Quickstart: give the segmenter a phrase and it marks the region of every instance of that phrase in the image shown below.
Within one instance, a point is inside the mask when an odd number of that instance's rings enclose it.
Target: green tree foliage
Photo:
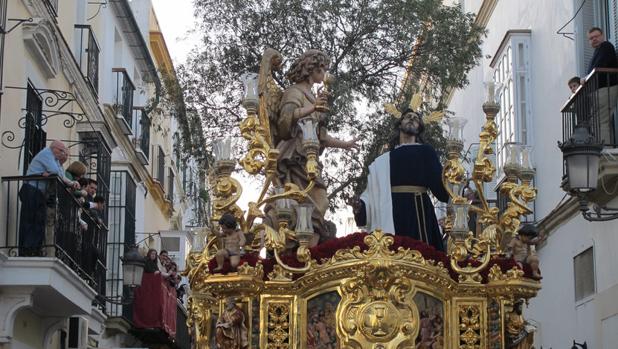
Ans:
[[[422,91],[433,103],[428,109],[441,108],[448,90],[465,86],[467,73],[476,63],[481,53],[479,46],[483,35],[483,30],[475,26],[472,16],[461,12],[460,8],[444,6],[441,0],[303,0],[194,0],[199,26],[196,30],[202,31],[202,42],[192,53],[179,73],[181,83],[187,92],[187,109],[201,115],[207,141],[227,135],[238,135],[237,126],[244,116],[240,103],[242,96],[241,75],[247,72],[257,72],[264,48],[271,47],[281,52],[285,59],[283,73],[298,55],[310,48],[321,49],[332,57],[331,72],[335,77],[328,127],[331,132],[360,135],[363,148],[361,154],[345,154],[335,151],[326,152],[321,158],[327,169],[325,175],[335,206],[339,206],[363,186],[364,169],[379,153],[392,128],[392,118],[382,111],[382,104],[399,100],[402,107],[410,95],[421,86],[430,86]],[[432,136],[441,136],[440,128],[433,127]],[[288,85],[282,75],[277,78],[282,86]],[[411,83],[401,83],[404,76],[408,77]]]

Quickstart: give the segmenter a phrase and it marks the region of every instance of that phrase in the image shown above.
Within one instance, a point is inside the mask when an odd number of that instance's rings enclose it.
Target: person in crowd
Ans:
[[[85,186],[81,186],[85,181],[82,180],[87,171],[87,168],[85,164],[79,161],[73,161],[65,171],[65,177],[73,181],[77,181],[79,184],[79,188],[73,191],[73,194],[80,204],[84,204],[87,193],[85,190]],[[78,219],[80,227],[83,231],[87,230],[88,226],[86,222],[81,217],[82,211],[81,207],[78,211]]]
[[[87,194],[86,197],[86,202],[90,202],[94,201],[94,197],[96,196],[97,190],[97,181],[89,177],[87,185],[85,188]]]
[[[229,259],[232,268],[236,268],[240,261],[240,248],[245,245],[246,241],[244,234],[241,230],[237,229],[237,222],[235,217],[231,213],[225,213],[220,217],[219,224],[221,228],[221,233],[217,234],[219,238],[223,238],[223,248],[217,251],[216,258],[217,266],[214,270],[215,272],[222,270],[226,258]]]
[[[581,85],[581,78],[577,76],[575,76],[568,80],[568,86],[572,94],[573,93],[574,94]]]
[[[47,180],[25,180],[19,192],[19,197],[22,204],[21,206],[19,232],[19,251],[20,255],[29,256],[38,255],[45,239],[46,224],[47,218]],[[47,177],[51,175],[56,175],[62,180],[64,184],[76,190],[79,185],[76,181],[72,181],[64,176],[65,172],[62,165],[68,159],[68,150],[63,142],[56,140],[35,155],[28,167],[26,176],[40,176]]]
[[[92,202],[88,202],[85,204],[88,209],[91,216],[98,221],[99,224],[103,224],[103,216],[105,208],[105,198],[99,195],[95,196]]]
[[[607,41],[602,29],[598,27],[594,27],[588,30],[588,40],[592,48],[594,48],[594,52],[588,67],[587,75],[589,74],[596,68],[618,68],[618,57],[617,59],[615,48],[611,42]],[[580,79],[581,84],[585,83],[585,79]]]
[[[174,262],[170,262],[169,264],[168,271],[169,275],[168,279],[172,287],[177,288],[180,282],[180,277],[179,277],[177,264]]]
[[[159,267],[157,255],[157,251],[154,249],[149,249],[146,255],[145,259],[144,272],[147,273],[158,273],[159,271]]]
[[[159,257],[161,265],[164,267],[166,272],[170,272],[169,271],[171,268],[171,264],[172,262],[170,257],[168,251],[164,250],[161,250],[159,254]]]
[[[618,99],[618,74],[614,73],[601,73],[598,77],[598,89],[596,94],[598,97],[598,115],[600,124],[600,128],[599,140],[605,144],[615,143],[617,141],[612,141],[610,137],[611,124],[613,118],[612,114]],[[588,32],[588,40],[592,48],[594,48],[594,52],[588,67],[588,75],[596,68],[618,68],[618,61],[615,48],[612,43],[606,40],[603,30],[597,27],[593,27]],[[582,85],[586,83],[586,79],[582,78],[580,81]]]
[[[85,175],[87,171],[87,166],[83,163],[79,161],[73,161],[66,170],[65,173],[65,177],[73,181],[77,181]]]

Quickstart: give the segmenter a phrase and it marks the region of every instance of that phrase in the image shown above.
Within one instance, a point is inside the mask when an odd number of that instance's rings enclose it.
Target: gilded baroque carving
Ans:
[[[344,282],[341,287],[342,299],[338,311],[338,329],[341,335],[343,347],[358,348],[370,348],[373,344],[378,343],[384,348],[397,348],[401,345],[408,346],[414,343],[410,340],[417,336],[419,329],[419,311],[413,300],[413,296],[416,291],[411,281],[399,267],[392,264],[387,260],[371,259],[364,266],[363,270],[359,271],[356,276]],[[384,247],[384,244],[375,244],[376,249],[373,253],[378,253],[380,247]]]
[[[267,338],[267,349],[286,349],[290,348],[289,338],[290,340],[290,307],[289,303],[283,303],[273,302],[268,304],[268,310],[267,317],[268,315],[267,327],[268,331]]]
[[[458,310],[459,316],[459,349],[481,349],[481,310],[479,305],[461,305]]]

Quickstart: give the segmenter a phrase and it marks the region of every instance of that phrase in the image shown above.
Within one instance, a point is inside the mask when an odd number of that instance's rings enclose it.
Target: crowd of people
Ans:
[[[182,284],[182,278],[178,270],[177,264],[170,258],[168,253],[166,250],[162,250],[158,253],[156,249],[149,249],[146,255],[145,260],[144,273],[150,273],[159,274],[169,282],[170,286],[176,289],[178,299],[182,300],[186,292],[186,284]]]
[[[105,199],[101,196],[97,196],[97,180],[85,177],[88,171],[88,167],[80,161],[74,161],[65,170],[63,166],[68,160],[69,152],[63,141],[55,140],[48,146],[35,155],[28,166],[26,176],[33,177],[45,177],[56,176],[73,195],[77,201],[77,217],[80,229],[84,231],[88,229],[86,214],[98,224],[103,224],[102,215],[105,205]],[[46,179],[25,179],[20,189],[19,196],[21,203],[19,238],[20,255],[37,255],[44,244],[54,244],[54,241],[46,241],[46,227],[53,222],[49,221],[48,203],[53,202],[50,198],[52,187],[47,187],[50,181]],[[60,205],[73,205],[65,199],[58,201]]]

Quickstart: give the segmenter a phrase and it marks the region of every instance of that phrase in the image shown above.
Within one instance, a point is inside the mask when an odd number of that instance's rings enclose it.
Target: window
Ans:
[[[26,108],[25,128],[24,149],[24,159],[23,174],[26,175],[29,164],[36,154],[45,147],[46,137],[46,133],[43,129],[42,98],[34,87],[29,83],[27,87]]]
[[[574,257],[574,270],[575,292],[575,301],[578,301],[594,294],[596,289],[595,284],[595,277],[594,258],[593,247],[590,247]]]
[[[109,202],[108,206],[109,212],[109,230],[107,238],[107,256],[106,295],[113,298],[118,299],[124,294],[122,268],[122,264],[119,258],[126,252],[126,247],[132,245],[135,241],[135,228],[136,184],[127,171],[111,171],[111,185]],[[106,307],[108,315],[113,316],[123,316],[127,317],[131,310],[131,306],[122,306],[108,303]]]
[[[500,94],[500,110],[496,118],[498,134],[495,144],[497,173],[502,173],[502,168],[506,159],[505,146],[509,143],[529,144],[532,139],[528,126],[531,122],[530,117],[530,61],[529,57],[530,35],[530,30],[509,30],[505,36],[496,55],[490,65],[494,70],[493,80],[502,86]]]
[[[100,49],[92,29],[90,25],[75,25],[76,34],[75,39],[77,44],[76,49],[75,56],[81,71],[95,94],[98,93],[98,78],[99,57]]]
[[[176,237],[161,237],[161,249],[169,252],[171,251],[176,252],[180,251],[180,238]]]

